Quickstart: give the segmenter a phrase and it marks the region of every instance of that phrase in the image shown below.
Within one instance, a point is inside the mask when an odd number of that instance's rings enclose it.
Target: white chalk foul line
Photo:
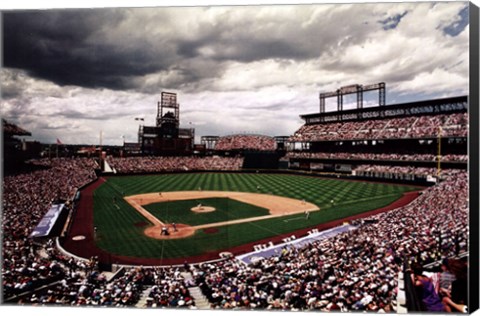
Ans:
[[[305,217],[303,216],[301,217],[297,217],[289,219],[282,220],[285,222],[293,221],[294,220],[305,219]]]

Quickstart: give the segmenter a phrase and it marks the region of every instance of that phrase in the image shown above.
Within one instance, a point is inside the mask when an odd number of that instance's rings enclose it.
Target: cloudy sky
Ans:
[[[318,94],[352,84],[387,83],[387,104],[468,94],[469,47],[468,4],[464,2],[417,3],[398,3],[238,6],[79,9],[25,10],[4,11],[2,20],[3,38],[2,96],[0,116],[32,132],[34,139],[44,142],[54,142],[58,137],[63,143],[82,144],[98,144],[101,130],[104,144],[121,145],[123,134],[126,141],[137,141],[138,117],[143,117],[146,125],[154,125],[158,103],[162,91],[177,92],[180,105],[181,127],[194,127],[197,135],[224,135],[243,132],[270,135],[290,135],[303,124],[298,115],[319,112]],[[366,102],[374,106],[377,93],[366,93]],[[329,100],[327,110],[334,110],[333,99]],[[346,103],[355,101],[353,97],[344,99]]]

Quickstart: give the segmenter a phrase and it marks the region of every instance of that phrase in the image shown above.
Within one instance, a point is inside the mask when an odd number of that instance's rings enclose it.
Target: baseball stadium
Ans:
[[[304,122],[293,134],[272,136],[255,134],[201,135],[201,144],[195,144],[195,130],[180,128],[180,110],[176,93],[163,92],[157,104],[156,126],[139,125],[137,143],[126,143],[115,149],[98,146],[80,149],[70,156],[58,155],[59,142],[48,158],[32,158],[15,137],[32,133],[3,119],[6,174],[3,184],[3,239],[2,290],[4,304],[58,305],[209,309],[351,311],[417,312],[426,310],[409,274],[419,267],[439,279],[445,266],[465,277],[469,255],[468,156],[469,115],[467,95],[399,104],[385,104],[386,84],[382,83],[344,86],[332,92],[320,93],[320,112],[308,114],[297,113]],[[363,92],[378,92],[378,106],[363,107]],[[343,109],[343,97],[355,94],[357,103],[354,109]],[[327,98],[336,98],[336,111],[324,111]]]
[[[22,1],[4,1],[9,9],[0,8],[1,61],[0,112],[2,119],[0,313],[7,315],[19,313],[159,313],[264,312],[432,314],[468,314],[477,312],[479,299],[479,62],[479,6],[467,1],[299,3],[192,3],[164,1],[104,4],[98,0],[92,3],[48,4],[17,9]]]

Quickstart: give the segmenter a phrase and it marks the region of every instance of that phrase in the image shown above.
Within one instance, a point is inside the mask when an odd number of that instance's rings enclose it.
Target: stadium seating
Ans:
[[[384,153],[364,153],[334,152],[330,153],[326,152],[290,152],[285,156],[288,158],[317,159],[340,159],[357,160],[380,161],[414,161],[416,162],[421,161],[438,161],[437,156],[432,154],[406,154]],[[441,162],[468,162],[468,155],[455,155],[451,154],[441,156]]]
[[[284,248],[281,254],[258,261],[254,264],[246,266],[235,260],[199,265],[193,274],[197,276],[197,281],[214,308],[229,309],[256,309],[279,310],[363,311],[392,312],[396,307],[397,276],[401,270],[401,264],[405,258],[412,261],[426,263],[448,257],[452,257],[467,250],[468,223],[467,188],[467,173],[459,171],[452,171],[445,174],[446,180],[438,185],[426,190],[421,196],[412,203],[404,207],[368,218],[375,221],[357,221],[359,229],[298,248]]]
[[[2,258],[4,258],[2,273],[4,285],[4,297],[8,297],[37,287],[63,276],[65,272],[59,264],[57,258],[52,260],[48,255],[44,257],[38,256],[36,252],[40,250],[28,236],[48,210],[53,201],[60,200],[71,200],[78,189],[96,178],[94,170],[96,163],[93,159],[80,158],[78,159],[59,158],[51,160],[47,159],[32,161],[31,163],[50,168],[12,176],[8,176],[3,179],[3,210],[2,225],[3,237]]]
[[[16,125],[6,121],[7,120],[2,119],[2,129],[4,134],[7,135],[30,135],[31,133]]]
[[[114,168],[116,172],[121,174],[136,173],[168,172],[177,171],[188,171],[227,170],[240,170],[243,164],[243,158],[239,157],[232,158],[228,157],[220,157],[216,156],[212,157],[179,157],[173,156],[171,157],[130,157],[124,158],[108,157],[107,162]]]
[[[227,259],[217,263],[204,263],[186,268],[192,274],[213,308],[235,309],[300,310],[384,311],[388,312],[395,309],[397,278],[403,259],[424,263],[455,256],[467,251],[468,225],[468,189],[467,172],[459,170],[444,170],[442,182],[426,190],[410,204],[401,208],[353,222],[359,229],[297,248],[286,248],[278,255],[245,266],[234,259]],[[45,213],[52,201],[58,198],[71,198],[77,188],[95,179],[96,163],[90,159],[62,159],[33,161],[50,169],[5,177],[2,227],[4,234],[2,253],[4,260],[2,272],[4,298],[8,299],[23,293],[16,301],[23,304],[44,305],[52,304],[82,306],[95,305],[118,306],[136,306],[141,295],[148,289],[146,307],[194,308],[195,302],[188,292],[187,286],[179,273],[184,268],[125,268],[124,274],[110,280],[101,272],[95,259],[83,261],[67,257],[58,251],[51,240],[42,245],[35,244],[27,236]]]
[[[215,146],[215,150],[220,151],[231,151],[246,150],[269,151],[274,151],[276,148],[276,142],[274,138],[268,136],[258,135],[232,135],[220,137],[218,141]]]
[[[60,199],[72,200],[78,188],[90,182],[96,178],[94,171],[98,166],[93,159],[81,158],[72,159],[66,158],[56,158],[31,161],[32,164],[48,167],[48,169],[12,176],[4,177],[4,184],[2,229],[4,234],[2,252],[3,263],[2,268],[3,294],[6,300],[17,297],[16,301],[23,304],[44,305],[59,305],[80,306],[87,305],[118,306],[132,306],[136,304],[146,285],[151,287],[146,307],[193,307],[194,303],[178,271],[158,268],[132,268],[113,280],[107,280],[105,275],[99,270],[98,262],[93,257],[86,261],[79,260],[65,256],[55,247],[52,238],[41,246],[28,236],[47,210],[53,201]]]
[[[331,141],[352,140],[379,139],[396,139],[419,138],[434,138],[438,137],[440,127],[442,137],[466,137],[468,130],[468,115],[464,113],[414,116],[384,119],[380,119],[360,121],[353,121],[342,123],[337,122],[311,125],[303,125],[288,141],[295,142]]]

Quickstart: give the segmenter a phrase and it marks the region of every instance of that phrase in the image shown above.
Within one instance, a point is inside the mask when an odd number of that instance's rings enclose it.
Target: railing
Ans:
[[[418,298],[416,294],[416,290],[411,277],[411,273],[410,267],[407,260],[404,260],[403,270],[404,280],[405,303],[408,312],[421,312],[422,310],[421,303]]]

